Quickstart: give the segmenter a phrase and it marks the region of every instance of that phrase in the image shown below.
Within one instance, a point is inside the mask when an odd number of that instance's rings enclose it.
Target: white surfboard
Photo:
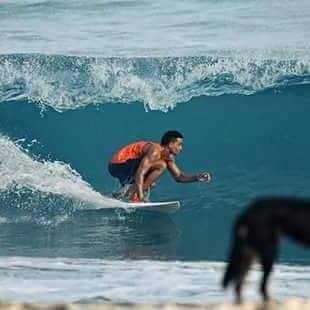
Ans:
[[[98,210],[117,209],[138,210],[158,212],[165,213],[173,213],[180,209],[180,201],[152,202],[135,202],[137,203],[130,202],[126,202],[119,199],[112,198],[105,196],[101,196],[101,199],[94,202],[92,201],[89,202],[89,205],[85,206],[84,204],[76,207],[76,210],[81,211],[93,211]]]
[[[128,207],[129,208],[133,208],[139,210],[156,212],[167,213],[173,213],[180,209],[180,202],[178,201],[169,201],[165,202],[155,202],[135,203],[125,203]]]

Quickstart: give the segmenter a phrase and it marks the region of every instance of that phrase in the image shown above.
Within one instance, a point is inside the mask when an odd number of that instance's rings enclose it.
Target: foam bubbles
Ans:
[[[6,137],[0,135],[0,197],[3,205],[7,207],[11,207],[27,211],[39,218],[42,222],[47,223],[52,211],[53,220],[60,221],[66,220],[69,214],[77,209],[98,208],[123,207],[122,203],[105,196],[94,190],[87,182],[83,180],[79,173],[70,167],[70,165],[59,161],[42,161],[32,157],[26,150]],[[30,219],[23,213],[22,218]]]

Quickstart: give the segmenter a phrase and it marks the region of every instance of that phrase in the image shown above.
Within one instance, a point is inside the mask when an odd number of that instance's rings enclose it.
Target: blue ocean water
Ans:
[[[308,141],[310,106],[309,2],[300,0],[296,2],[282,1],[193,1],[189,3],[174,1],[65,1],[1,1],[0,8],[0,246],[1,284],[0,297],[14,301],[67,302],[183,302],[196,303],[231,299],[220,290],[220,280],[225,264],[232,222],[237,214],[255,197],[269,194],[309,197],[310,146]],[[152,200],[180,200],[183,208],[172,216],[112,209],[114,203],[109,198],[116,184],[107,171],[107,164],[113,153],[122,145],[140,139],[158,141],[165,130],[177,129],[185,135],[184,151],[178,159],[179,166],[187,173],[210,171],[214,177],[210,184],[176,184],[168,175],[164,176],[152,194]],[[272,279],[272,291],[279,299],[292,295],[309,298],[310,272],[310,254],[303,248],[286,240],[282,243],[280,259]],[[256,268],[250,278],[248,298],[258,298],[255,289],[258,273]]]

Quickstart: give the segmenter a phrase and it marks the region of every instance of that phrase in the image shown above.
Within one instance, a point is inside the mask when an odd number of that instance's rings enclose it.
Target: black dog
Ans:
[[[228,265],[225,272],[222,284],[225,289],[232,281],[235,286],[236,302],[241,304],[242,300],[241,292],[244,279],[251,265],[255,261],[260,261],[263,271],[263,276],[261,282],[260,291],[265,301],[269,299],[267,288],[267,282],[274,263],[277,257],[278,250],[279,238],[284,235],[307,246],[310,246],[310,200],[306,200],[291,198],[267,198],[258,200],[249,206],[237,219],[233,231],[233,238]]]

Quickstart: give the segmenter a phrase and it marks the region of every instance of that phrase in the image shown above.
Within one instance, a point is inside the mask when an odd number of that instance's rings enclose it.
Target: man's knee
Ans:
[[[167,169],[167,165],[165,161],[162,160],[158,162],[157,169],[160,169],[158,170],[163,171]]]

